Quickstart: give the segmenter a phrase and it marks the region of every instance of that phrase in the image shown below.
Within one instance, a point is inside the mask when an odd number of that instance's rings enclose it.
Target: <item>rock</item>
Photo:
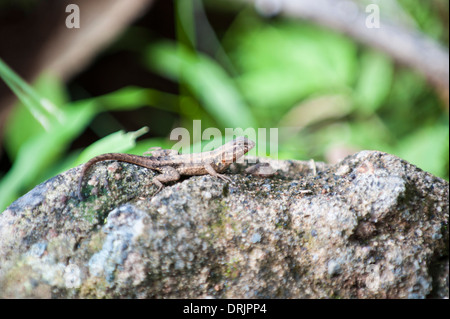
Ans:
[[[157,298],[448,298],[448,248],[449,187],[448,182],[425,172],[397,157],[376,151],[362,151],[332,166],[321,163],[259,159],[260,163],[269,163],[275,174],[269,177],[261,173],[258,177],[242,174],[246,165],[235,165],[231,170],[232,183],[228,184],[211,176],[191,177],[170,185],[154,196],[155,187],[148,184],[154,174],[151,170],[124,163],[110,162],[98,163],[90,174],[91,178],[83,190],[89,197],[81,203],[75,196],[76,181],[80,168],[70,170],[43,183],[16,201],[0,215],[0,298],[73,298],[102,297]]]

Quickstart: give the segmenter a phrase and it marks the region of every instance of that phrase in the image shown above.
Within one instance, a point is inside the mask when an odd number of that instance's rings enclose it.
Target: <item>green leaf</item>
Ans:
[[[179,111],[179,97],[176,95],[152,89],[129,86],[101,96],[97,98],[99,103],[103,105],[105,110],[113,111],[122,110],[132,110],[145,105],[150,105],[154,107],[168,111],[177,112]]]
[[[248,27],[248,20],[245,16],[238,19],[226,39],[226,43],[231,49],[230,55],[236,63],[241,73],[237,80],[241,90],[251,105],[258,108],[258,112],[267,112],[271,117],[280,111],[267,111],[273,109],[285,111],[299,101],[311,95],[320,92],[336,93],[336,91],[344,91],[354,81],[356,50],[355,45],[344,37],[316,27],[312,27],[302,23],[295,23],[283,21],[271,23],[260,22],[255,26]]]
[[[180,46],[175,46],[174,44],[162,42],[149,47],[146,52],[146,60],[148,67],[171,79],[180,81],[183,85],[187,86],[197,99],[201,101],[206,110],[214,117],[214,119],[224,127],[239,127],[243,128],[252,127],[257,127],[258,125],[249,108],[243,100],[233,82],[220,65],[208,57],[199,53],[195,54]]]
[[[15,94],[22,103],[27,107],[29,111],[42,126],[44,129],[49,130],[51,126],[55,122],[60,122],[64,120],[64,118],[58,106],[54,104],[48,99],[42,96],[34,89],[30,85],[24,81],[0,59],[0,76]]]
[[[50,130],[42,132],[33,137],[29,138],[20,148],[12,167],[0,182],[0,212],[22,192],[25,187],[34,183],[44,171],[54,163],[59,158],[61,154],[70,144],[70,142],[83,131],[96,112],[96,108],[93,100],[73,103],[73,107],[69,108],[64,112],[68,120],[63,123],[54,123]]]
[[[361,60],[360,75],[355,90],[355,94],[362,110],[368,114],[371,114],[378,109],[382,105],[389,93],[391,88],[393,73],[393,68],[390,60],[385,55],[371,51],[364,54]]]
[[[60,107],[62,110],[68,102],[68,94],[64,82],[55,76],[49,73],[42,73],[38,78],[33,85],[33,89],[41,96],[52,102],[54,105]]]
[[[66,100],[66,94],[61,82],[54,77],[44,74],[38,78],[33,89],[16,74],[4,64],[0,61],[0,66],[1,76],[10,87],[17,95],[22,102],[14,107],[9,117],[5,127],[5,147],[10,157],[14,160],[20,148],[29,138],[37,135],[49,129],[55,123],[64,120],[64,111],[57,105],[62,105]]]
[[[92,158],[100,154],[112,152],[125,152],[135,147],[136,143],[136,138],[148,132],[148,127],[144,127],[139,130],[134,132],[130,132],[126,133],[123,131],[116,132],[105,137],[99,140],[92,144],[83,151],[80,155],[76,162],[76,165],[86,162]]]
[[[433,126],[423,127],[414,132],[406,138],[402,140],[398,148],[394,153],[400,157],[408,161],[422,169],[437,176],[445,176],[448,172],[448,157],[449,133],[448,126],[444,125],[435,125]]]

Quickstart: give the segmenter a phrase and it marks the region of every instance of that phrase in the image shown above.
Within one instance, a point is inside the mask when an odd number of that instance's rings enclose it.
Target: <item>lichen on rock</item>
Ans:
[[[275,175],[243,175],[245,165],[235,165],[229,172],[233,182],[228,184],[211,176],[194,176],[170,185],[154,196],[152,186],[146,186],[153,175],[151,170],[123,163],[111,175],[106,167],[112,163],[100,163],[91,175],[101,181],[87,200],[80,202],[74,195],[79,168],[72,169],[38,186],[8,207],[0,216],[0,297],[75,298],[151,298],[448,298],[448,239],[449,183],[392,155],[375,151],[362,151],[335,165],[296,161],[277,161],[259,158],[258,162],[270,164]]]

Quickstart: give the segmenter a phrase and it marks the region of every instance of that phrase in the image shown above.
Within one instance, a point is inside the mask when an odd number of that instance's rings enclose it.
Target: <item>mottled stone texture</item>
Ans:
[[[84,193],[91,196],[81,203],[75,196],[76,179],[80,170],[75,168],[40,185],[14,203],[0,215],[0,297],[77,298],[95,297],[174,298],[448,298],[448,239],[449,184],[394,156],[376,151],[365,151],[356,154],[333,166],[320,163],[258,159],[271,165],[276,174],[265,178],[241,174],[243,166],[235,166],[229,171],[233,184],[208,176],[191,177],[167,187],[153,197],[155,186],[148,185],[154,173],[147,169],[124,163],[110,162],[100,163],[92,171]]]

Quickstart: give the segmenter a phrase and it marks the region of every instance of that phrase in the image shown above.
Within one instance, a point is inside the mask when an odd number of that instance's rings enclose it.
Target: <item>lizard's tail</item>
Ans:
[[[84,165],[81,171],[78,183],[77,195],[80,201],[81,201],[85,199],[82,193],[82,186],[84,177],[91,166],[98,162],[108,160],[114,160],[116,159],[118,154],[114,153],[106,153],[108,154],[103,154],[95,157],[90,160],[86,163]]]

